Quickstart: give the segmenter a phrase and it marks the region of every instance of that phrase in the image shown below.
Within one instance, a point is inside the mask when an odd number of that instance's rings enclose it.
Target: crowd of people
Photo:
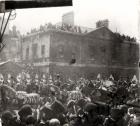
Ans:
[[[117,36],[118,37],[123,41],[136,42],[137,41],[135,37],[131,37],[123,34],[122,36],[120,33],[115,33]]]
[[[86,33],[89,31],[85,30],[81,30],[83,29],[79,26],[74,25],[74,26],[69,24],[65,24],[57,25],[58,24],[55,25],[51,23],[46,23],[45,25],[41,25],[39,29],[35,29],[37,28],[32,29],[30,33],[26,33],[28,34],[37,32],[41,31],[45,31],[49,29],[61,30],[64,31],[76,33]]]
[[[90,32],[87,30],[89,29],[82,29],[82,27],[74,25],[75,26],[68,24],[55,25],[51,23],[46,23],[45,25],[41,25],[39,29],[33,28],[35,29],[32,29],[30,33],[28,33],[26,34],[35,33],[41,31],[45,31],[49,29],[60,30],[69,32],[78,33],[82,33],[80,34],[84,33],[82,34]],[[118,33],[115,33],[117,37],[121,39],[123,41],[136,42],[137,41],[135,37],[130,37],[130,36]]]
[[[138,81],[135,75],[132,80],[121,80],[115,81],[112,75],[107,79],[103,79],[99,73],[96,80],[89,80],[84,78],[80,78],[75,82],[70,79],[66,82],[62,82],[59,74],[56,75],[55,79],[52,79],[52,76],[47,76],[44,74],[40,77],[37,73],[32,76],[28,73],[20,73],[16,78],[12,77],[9,73],[7,79],[0,73],[0,87],[1,101],[2,107],[4,111],[1,112],[1,122],[3,126],[139,126],[140,122],[139,118],[140,110],[139,101],[140,103],[139,94],[139,90]],[[6,85],[17,92],[19,91],[26,92],[29,94],[39,94],[42,99],[41,104],[21,104],[18,109],[12,108],[4,107],[8,106],[6,100],[7,96],[10,97],[10,95],[6,94],[4,89],[4,85]]]

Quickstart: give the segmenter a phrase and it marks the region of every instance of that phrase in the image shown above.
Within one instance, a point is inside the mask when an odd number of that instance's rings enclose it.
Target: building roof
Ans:
[[[64,33],[76,35],[86,35],[95,31],[98,29],[101,29],[102,27],[99,28],[93,29],[91,30],[90,28],[90,32],[86,33],[80,33],[76,32],[66,31],[58,29],[47,29],[44,31],[40,31],[33,33],[30,34],[23,37],[25,38],[34,36],[38,34],[46,33],[55,32]],[[84,28],[84,27],[83,26],[83,28]]]
[[[54,32],[57,33],[62,33],[71,35],[86,36],[92,36],[92,35],[100,30],[105,29],[106,30],[115,37],[121,41],[121,39],[114,33],[109,29],[108,28],[103,26],[103,27],[96,28],[91,30],[90,32],[86,33],[80,33],[76,32],[66,31],[58,29],[46,29],[45,31],[41,31],[37,32],[27,35],[23,38],[26,38],[24,39],[29,38],[33,36],[37,36],[35,35],[39,34],[41,35],[42,34]],[[129,43],[134,44],[139,44],[136,42],[123,41],[124,43],[131,44]]]

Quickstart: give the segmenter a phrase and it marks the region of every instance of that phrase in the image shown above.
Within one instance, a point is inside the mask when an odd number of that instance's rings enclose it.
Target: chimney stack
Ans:
[[[74,26],[74,12],[73,11],[63,14],[62,19],[62,23],[65,24],[66,24]]]
[[[107,19],[103,20],[100,20],[96,22],[96,28],[105,27],[107,27],[108,29],[109,25],[109,20]]]

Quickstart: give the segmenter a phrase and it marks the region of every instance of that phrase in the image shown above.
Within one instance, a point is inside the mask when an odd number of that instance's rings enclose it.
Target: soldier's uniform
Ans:
[[[137,81],[136,75],[134,75],[131,81],[131,86],[130,84],[129,90],[131,94],[131,97],[135,98],[138,97],[139,94],[138,89],[139,88],[138,85],[138,79]]]
[[[44,73],[42,76],[41,82],[42,80],[42,84],[46,84],[45,85],[47,84],[46,75]]]
[[[11,87],[12,87],[12,85],[11,74],[8,74],[7,81],[7,85]]]
[[[31,93],[32,91],[31,78],[29,74],[27,74],[26,77],[26,91],[27,93]]]
[[[101,75],[99,73],[97,76],[96,82],[95,80],[96,86],[95,84],[96,89],[98,89],[102,86]]]
[[[10,75],[12,74],[8,74],[7,81],[7,85],[15,89],[15,83],[14,78]]]
[[[51,74],[48,79],[48,84],[53,84],[53,80]]]
[[[17,77],[17,83],[15,87],[16,91],[24,91],[24,85],[22,83],[22,75],[20,73]]]
[[[39,84],[38,75],[36,73],[35,78],[35,80],[32,84],[32,92],[37,93],[39,92]]]
[[[54,84],[59,87],[63,84],[60,83],[62,83],[60,79],[60,75],[58,74],[56,75],[56,79],[54,83]]]
[[[46,76],[47,75],[43,74],[41,79],[39,83],[39,91],[41,96],[45,96],[46,95],[46,91],[44,92],[46,84],[47,86]]]

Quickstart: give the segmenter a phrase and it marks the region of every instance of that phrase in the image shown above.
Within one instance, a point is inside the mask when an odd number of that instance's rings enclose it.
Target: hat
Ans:
[[[7,121],[12,119],[13,117],[12,113],[10,111],[6,111],[2,113],[2,117],[1,118],[3,122],[7,122]]]
[[[109,79],[114,80],[114,76],[113,78],[112,73],[109,78]]]
[[[42,77],[44,79],[46,79],[46,75],[44,73]]]
[[[82,109],[78,109],[77,111],[77,115],[84,115],[84,111]]]
[[[123,111],[121,109],[117,108],[112,108],[111,111],[111,117],[116,120],[117,119],[122,117],[123,115]]]
[[[20,81],[22,76],[21,75],[20,73],[19,73],[16,78],[18,82],[19,81]]]
[[[53,111],[55,114],[59,114],[65,112],[66,111],[64,106],[60,101],[56,100],[52,103],[51,107]]]
[[[138,80],[136,76],[135,74],[132,79],[132,82],[136,82],[137,84]]]
[[[0,78],[4,78],[2,74],[0,72]]]
[[[83,99],[79,99],[77,102],[77,105],[81,107],[81,108],[85,106],[86,102],[86,100],[82,98]]]
[[[32,78],[30,76],[30,74],[26,74],[26,78],[28,79]]]
[[[97,112],[98,110],[98,106],[96,104],[92,103],[87,103],[84,108],[85,111],[89,112],[93,111]]]
[[[67,105],[67,108],[71,108],[75,105],[75,101],[74,100],[70,100]]]
[[[11,79],[11,74],[10,73],[7,75],[8,79]]]
[[[0,81],[3,82],[4,80],[4,78],[2,74],[0,72]]]
[[[128,106],[126,105],[121,105],[120,108],[124,113],[127,113],[128,109]]]
[[[44,105],[41,109],[41,112],[43,117],[42,118],[44,121],[49,120],[52,118],[53,118],[54,114],[53,116],[53,111],[50,107],[45,105],[45,107]]]
[[[28,115],[26,119],[26,125],[35,124],[37,120],[35,119],[33,115]]]
[[[98,74],[97,77],[97,79],[101,79],[101,74]]]
[[[59,114],[57,118],[60,122],[60,125],[65,125],[63,124],[67,123],[67,121],[68,121],[66,116],[63,114]]]
[[[37,73],[35,76],[35,79],[38,79],[39,77]]]
[[[49,122],[49,126],[59,126],[60,125],[60,121],[59,120],[54,118],[55,119],[51,119]]]
[[[60,75],[58,74],[55,76],[60,77]]]
[[[53,80],[51,74],[49,77],[49,83],[53,83]]]
[[[32,115],[32,110],[30,105],[25,105],[23,106],[22,106],[18,113],[20,117],[29,116],[27,115]]]

